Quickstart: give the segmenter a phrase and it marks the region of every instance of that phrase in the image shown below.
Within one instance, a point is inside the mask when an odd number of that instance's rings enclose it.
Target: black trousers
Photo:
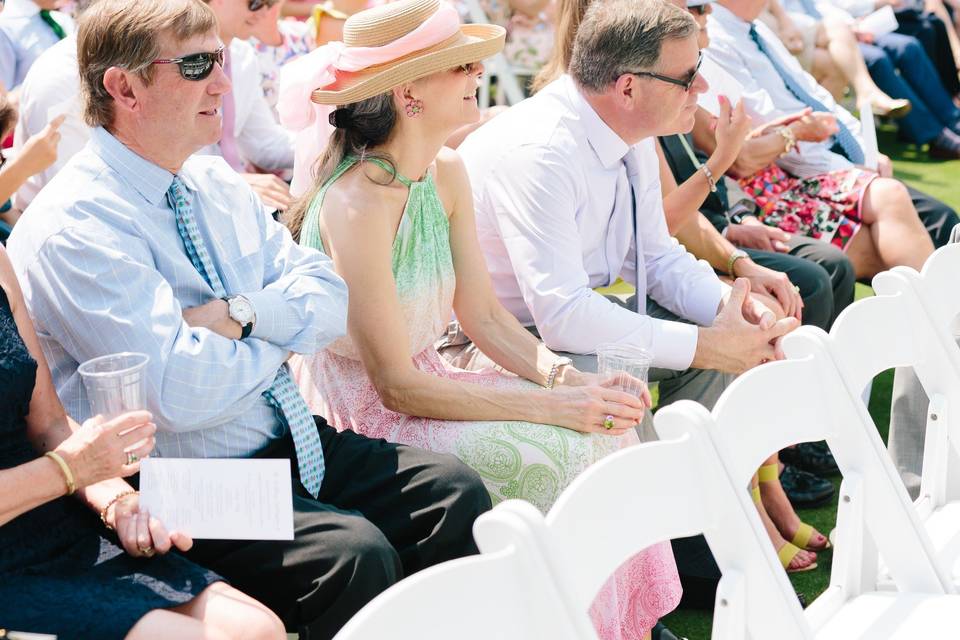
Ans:
[[[923,46],[934,65],[942,82],[950,95],[955,97],[960,91],[960,80],[949,41],[945,24],[936,15],[914,8],[905,8],[895,11],[898,22],[897,33],[916,37]]]
[[[369,600],[406,575],[443,561],[478,552],[470,531],[475,518],[492,506],[479,475],[453,456],[370,439],[350,431],[338,432],[315,416],[323,448],[326,468],[318,500],[309,495],[299,482],[292,439],[288,436],[270,446],[255,457],[292,459],[295,540],[287,541],[198,540],[186,555],[194,561],[220,573],[237,588],[263,602],[279,615],[289,630],[299,632],[301,640],[329,639]]]

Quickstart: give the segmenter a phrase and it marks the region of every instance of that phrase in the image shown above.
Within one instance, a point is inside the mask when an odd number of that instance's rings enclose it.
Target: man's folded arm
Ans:
[[[133,237],[124,238],[122,250],[108,242],[64,232],[45,240],[37,254],[19,274],[31,312],[41,331],[55,339],[76,362],[116,352],[129,351],[145,352],[151,359],[147,367],[147,403],[159,427],[174,431],[193,431],[217,426],[248,410],[272,382],[280,365],[288,358],[288,352],[263,340],[230,340],[204,328],[192,328],[182,319],[182,309],[168,282],[154,269],[148,248]]]

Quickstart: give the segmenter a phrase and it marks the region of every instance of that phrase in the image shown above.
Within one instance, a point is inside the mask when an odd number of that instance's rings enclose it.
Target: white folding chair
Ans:
[[[956,276],[960,271],[960,245],[948,245],[931,256],[921,274],[903,266],[877,275],[873,283],[878,296],[859,301],[844,311],[837,320],[826,343],[846,385],[853,390],[883,370],[900,366],[912,366],[930,400],[928,412],[920,495],[916,502],[917,511],[933,543],[938,564],[946,567],[955,585],[960,586],[960,354],[951,327],[960,310],[960,294],[952,294]],[[867,415],[860,425],[871,432],[876,427]],[[878,577],[880,586],[890,583],[882,565]]]
[[[747,492],[733,487],[705,434],[710,417],[687,409],[672,410],[670,418],[684,433],[673,439],[633,446],[610,455],[584,471],[565,490],[546,517],[523,500],[505,501],[478,520],[475,533],[482,550],[486,544],[485,525],[500,518],[522,517],[542,549],[569,611],[576,616],[576,631],[582,639],[595,638],[587,613],[598,591],[618,566],[651,544],[703,532],[724,573],[717,594],[713,640],[743,640],[749,627],[750,637],[795,640],[811,637],[802,631],[805,624],[801,607],[769,543]],[[765,611],[767,615],[748,617],[749,609]]]
[[[336,640],[527,640],[533,638],[555,638],[559,640],[576,640],[584,636],[577,635],[539,550],[520,520],[514,516],[506,515],[486,526],[486,553],[443,563],[419,572],[399,582],[370,602],[349,621],[336,636]]]
[[[816,328],[804,327],[785,339],[784,346],[791,360],[770,363],[741,375],[722,395],[711,414],[695,403],[678,403],[659,412],[655,423],[661,437],[669,437],[697,418],[701,430],[710,438],[733,487],[740,487],[741,502],[746,503],[746,485],[767,455],[794,442],[827,439],[844,476],[838,520],[843,521],[834,556],[830,588],[805,611],[800,629],[803,638],[880,640],[896,638],[941,637],[949,629],[960,629],[960,597],[952,594],[949,572],[934,562],[933,546],[875,430],[863,428],[870,416],[860,399],[861,386],[848,386],[834,364],[826,334]],[[877,553],[883,556],[897,591],[876,591]],[[765,610],[754,610],[746,616],[750,638],[777,637],[771,634],[759,635],[750,625],[770,614]],[[781,571],[766,537],[759,546],[765,550],[769,572]],[[718,565],[724,570],[726,560],[717,554]]]

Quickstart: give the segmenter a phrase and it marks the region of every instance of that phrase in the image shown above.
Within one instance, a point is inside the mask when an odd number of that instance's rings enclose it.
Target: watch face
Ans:
[[[231,318],[242,325],[249,324],[253,319],[254,314],[252,306],[249,301],[241,297],[235,297],[230,299],[229,304],[229,313]]]

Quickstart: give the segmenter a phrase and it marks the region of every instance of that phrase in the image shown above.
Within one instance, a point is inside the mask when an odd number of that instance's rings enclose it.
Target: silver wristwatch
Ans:
[[[248,338],[254,327],[256,321],[256,317],[253,305],[247,298],[241,295],[236,295],[223,298],[228,303],[228,311],[229,317],[241,326],[241,339]]]

